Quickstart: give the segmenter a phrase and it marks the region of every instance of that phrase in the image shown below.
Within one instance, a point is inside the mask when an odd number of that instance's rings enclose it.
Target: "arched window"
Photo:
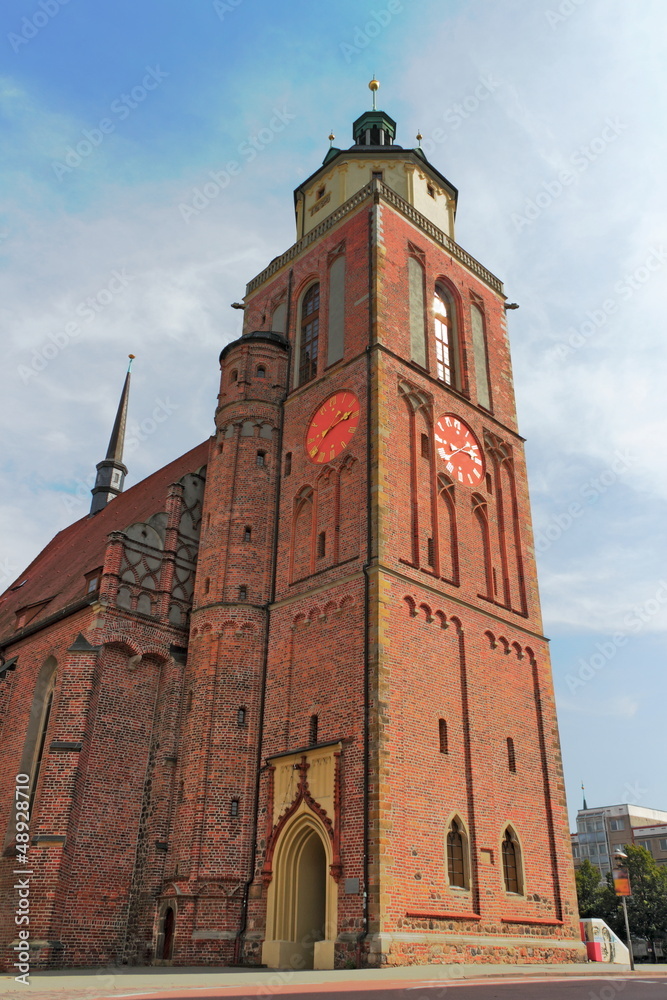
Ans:
[[[457,344],[457,337],[454,304],[449,294],[442,286],[438,285],[435,290],[433,305],[434,311],[434,332],[436,352],[436,368],[437,378],[449,386],[456,387],[458,383],[458,376],[456,360]]]
[[[28,772],[31,778],[29,807],[28,812],[32,814],[44,751],[51,712],[56,681],[56,672],[54,671],[44,694],[38,733],[32,765]]]
[[[509,826],[505,832],[504,838],[502,844],[502,854],[503,876],[506,891],[511,893],[522,894],[520,862],[520,848],[513,830]]]
[[[304,384],[317,376],[317,367],[319,332],[319,319],[320,287],[318,283],[310,287],[303,297],[301,307],[301,315],[298,380],[300,384]]]
[[[478,403],[490,411],[491,403],[486,343],[484,315],[477,303],[471,303],[471,321],[473,354]]]
[[[451,822],[447,837],[447,869],[449,884],[460,888],[467,888],[466,858],[465,856],[466,850],[465,837],[460,822],[455,819]]]
[[[238,379],[238,372],[235,368],[230,372],[229,381],[231,383],[236,382]]]
[[[256,370],[256,376],[262,378],[266,377],[266,367],[263,365],[259,365]]]

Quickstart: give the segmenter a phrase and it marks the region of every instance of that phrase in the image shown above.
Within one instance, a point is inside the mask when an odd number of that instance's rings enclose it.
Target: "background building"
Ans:
[[[18,839],[10,807],[16,773],[30,776],[35,965],[160,961],[194,964],[240,961],[288,966],[480,961],[576,961],[582,957],[548,647],[542,633],[523,446],[516,422],[503,284],[454,241],[458,192],[422,153],[395,145],[395,121],[374,107],[354,122],[351,148],[330,147],[321,167],[295,190],[297,242],[247,284],[243,335],[220,353],[221,378],[213,438],[123,494],[122,429],[128,382],[106,459],[100,462],[91,515],[59,534],[9,590],[0,604],[4,725],[2,913],[11,914]],[[5,917],[4,954],[10,956],[15,926]]]
[[[605,874],[610,870],[610,854],[628,844],[645,847],[658,862],[667,862],[667,811],[655,810],[627,803],[590,809],[585,807],[577,812],[577,832],[571,835],[575,869],[585,857]]]

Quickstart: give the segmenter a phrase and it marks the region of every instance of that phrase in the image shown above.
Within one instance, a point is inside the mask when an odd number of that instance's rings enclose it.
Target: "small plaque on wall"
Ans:
[[[344,881],[344,888],[345,894],[359,894],[360,888],[360,878],[346,878]]]

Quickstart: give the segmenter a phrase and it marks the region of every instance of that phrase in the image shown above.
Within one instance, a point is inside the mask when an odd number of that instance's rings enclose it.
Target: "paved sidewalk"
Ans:
[[[541,979],[555,977],[591,977],[608,980],[615,976],[627,974],[629,966],[588,963],[580,965],[566,964],[542,965],[431,965],[381,969],[306,972],[237,968],[126,967],[85,970],[68,970],[33,973],[27,986],[16,983],[12,975],[0,973],[0,997],[8,1000],[29,997],[33,1000],[101,1000],[107,998],[149,997],[152,992],[161,994],[176,990],[180,995],[191,994],[194,1000],[201,991],[215,991],[220,996],[270,996],[290,992],[302,992],[313,987],[323,991],[360,987],[385,991],[415,983],[443,984],[487,978],[521,979],[529,977]],[[639,965],[636,973],[650,977],[667,976],[667,965]]]

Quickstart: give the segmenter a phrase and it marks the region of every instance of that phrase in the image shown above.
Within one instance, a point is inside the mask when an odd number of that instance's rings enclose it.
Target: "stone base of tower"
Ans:
[[[524,937],[498,938],[483,935],[409,934],[391,933],[374,935],[369,939],[366,964],[372,967],[391,967],[430,964],[457,965],[470,964],[505,964],[510,965],[539,964],[582,963],[586,961],[585,947],[579,939],[551,939]]]

